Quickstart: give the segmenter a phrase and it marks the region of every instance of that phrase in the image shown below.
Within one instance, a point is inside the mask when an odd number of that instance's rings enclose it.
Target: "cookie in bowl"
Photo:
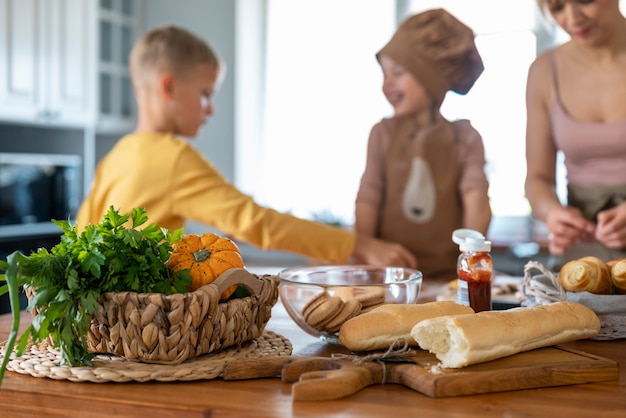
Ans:
[[[286,311],[298,326],[310,335],[331,343],[339,344],[338,332],[342,325],[348,320],[385,304],[409,304],[416,303],[422,285],[422,275],[420,271],[401,267],[377,267],[361,265],[341,265],[337,266],[320,266],[300,267],[285,269],[278,274],[280,279],[279,294]]]

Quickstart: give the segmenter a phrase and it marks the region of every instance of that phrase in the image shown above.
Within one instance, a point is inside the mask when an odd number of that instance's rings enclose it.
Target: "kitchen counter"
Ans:
[[[626,340],[601,342],[585,340],[566,344],[562,346],[618,361],[620,367],[619,380],[577,385],[447,398],[431,398],[398,384],[383,384],[370,386],[351,396],[340,400],[319,402],[293,402],[290,393],[290,384],[282,383],[279,378],[232,381],[216,380],[169,383],[78,383],[39,378],[7,371],[0,392],[0,410],[5,417],[112,417],[240,417],[318,417],[331,416],[354,417],[398,417],[402,416],[429,417],[543,417],[551,416],[587,417],[591,414],[600,417],[623,417],[626,413]],[[267,328],[291,339],[294,355],[328,356],[336,352],[347,353],[343,348],[321,342],[301,331],[291,320],[279,302],[274,308]],[[11,326],[10,314],[0,315],[0,340],[6,340]],[[31,315],[24,313],[22,328],[27,325]]]

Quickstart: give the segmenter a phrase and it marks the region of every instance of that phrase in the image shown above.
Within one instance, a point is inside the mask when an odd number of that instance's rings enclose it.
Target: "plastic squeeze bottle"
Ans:
[[[457,302],[461,304],[470,306],[476,312],[492,310],[491,291],[491,285],[493,274],[493,264],[490,252],[491,248],[491,242],[486,240],[480,232],[468,229],[460,229],[453,232],[453,241],[458,244],[461,252],[458,258],[457,265]]]

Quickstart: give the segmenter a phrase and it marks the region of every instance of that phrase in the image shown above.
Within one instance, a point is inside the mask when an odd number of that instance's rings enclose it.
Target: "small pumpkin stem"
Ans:
[[[211,252],[204,248],[201,248],[193,253],[194,259],[197,262],[203,262],[207,260],[211,256]]]

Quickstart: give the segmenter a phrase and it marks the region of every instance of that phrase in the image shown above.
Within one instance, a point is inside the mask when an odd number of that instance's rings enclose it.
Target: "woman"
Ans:
[[[606,261],[620,257],[626,257],[626,146],[626,20],[619,10],[619,0],[537,0],[541,9],[548,12],[559,26],[572,37],[569,41],[540,55],[530,67],[526,92],[527,115],[526,150],[527,164],[526,193],[532,208],[533,216],[547,224],[550,240],[549,247],[550,253],[560,257],[559,263],[586,255],[596,255]],[[560,202],[555,191],[557,151],[564,153],[568,184],[568,196],[566,205]]]

